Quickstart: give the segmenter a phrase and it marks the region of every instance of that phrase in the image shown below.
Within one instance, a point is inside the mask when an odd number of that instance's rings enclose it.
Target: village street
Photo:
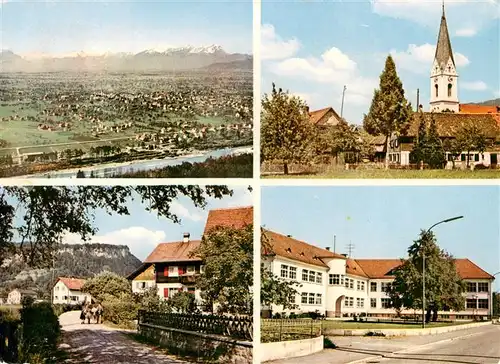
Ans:
[[[120,364],[131,363],[167,364],[188,363],[172,356],[166,355],[156,351],[152,348],[134,341],[126,336],[125,330],[111,328],[101,324],[82,324],[79,319],[80,311],[73,311],[62,314],[59,318],[63,333],[63,343],[60,348],[68,352],[72,358],[65,363],[83,363],[87,364],[94,363]]]
[[[451,363],[470,364],[474,363],[493,364],[500,364],[500,325],[491,325],[481,327],[427,336],[415,336],[395,338],[371,337],[330,337],[338,349],[327,349],[312,355],[268,362],[275,364],[298,364],[302,363],[321,364],[335,363],[340,364],[379,363],[414,363],[418,364],[437,363]]]

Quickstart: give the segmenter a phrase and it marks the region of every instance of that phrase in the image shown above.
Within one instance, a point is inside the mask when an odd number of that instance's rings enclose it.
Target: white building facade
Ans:
[[[397,315],[395,309],[390,307],[390,299],[386,293],[386,287],[393,281],[394,277],[391,272],[401,264],[400,259],[350,259],[346,257],[273,232],[265,232],[272,242],[274,253],[265,255],[262,259],[265,268],[282,279],[298,282],[301,287],[296,287],[298,294],[292,302],[296,305],[295,309],[285,309],[281,306],[262,307],[264,318],[276,313],[284,314],[316,312],[327,317],[348,317],[361,315],[365,316],[388,317]],[[462,311],[442,311],[438,313],[442,318],[458,319],[468,319],[490,315],[492,296],[492,283],[495,278],[467,259],[457,259],[456,264],[459,275],[467,282],[466,302]],[[402,310],[401,315],[421,314],[421,310]]]
[[[59,277],[57,281],[52,290],[52,298],[54,304],[80,304],[91,301],[91,297],[88,293],[83,293],[81,290],[86,280],[73,278]]]

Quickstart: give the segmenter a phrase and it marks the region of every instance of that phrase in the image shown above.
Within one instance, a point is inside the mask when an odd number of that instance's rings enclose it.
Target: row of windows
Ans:
[[[467,292],[489,292],[489,286],[487,282],[467,282]]]
[[[307,282],[323,284],[322,278],[322,274],[323,273],[305,269],[302,269],[302,281]],[[293,279],[297,279],[297,268],[292,266],[281,264],[280,276],[283,278]]]
[[[488,309],[488,299],[467,299],[466,301],[466,305],[467,309]]]
[[[67,300],[75,301],[75,302],[79,300],[79,297],[77,296],[61,296],[61,300],[69,301]],[[59,300],[59,296],[54,296],[54,300]]]
[[[356,289],[360,291],[365,291],[365,281],[355,280],[344,276],[339,274],[329,274],[329,285],[343,285],[347,288],[354,289],[354,282],[356,282]],[[378,282],[370,282],[370,292],[378,292]],[[385,292],[389,286],[391,282],[380,282],[380,291]]]
[[[452,95],[452,84],[450,84],[452,83],[448,84],[448,97],[451,97]],[[437,84],[435,86],[435,96],[438,97],[439,95],[439,88]]]
[[[354,307],[354,298],[352,297],[345,297],[344,302],[344,306],[347,307]],[[363,298],[358,298],[360,297],[356,298],[356,307],[359,308],[364,308],[365,303],[365,299]]]
[[[308,293],[305,292],[301,293],[301,304],[317,305],[321,305],[322,303],[322,294]]]

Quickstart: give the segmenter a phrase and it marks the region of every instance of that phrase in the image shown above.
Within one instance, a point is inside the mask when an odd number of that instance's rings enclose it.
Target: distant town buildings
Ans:
[[[23,298],[27,297],[31,297],[35,299],[37,298],[37,295],[35,291],[27,289],[15,289],[10,292],[9,293],[7,297],[6,303],[10,305],[20,305],[22,302]]]

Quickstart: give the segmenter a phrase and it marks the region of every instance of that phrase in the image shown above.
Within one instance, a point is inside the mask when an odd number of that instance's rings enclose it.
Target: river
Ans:
[[[104,178],[110,178],[116,175],[120,175],[125,173],[151,170],[168,166],[178,165],[187,162],[193,163],[202,162],[211,157],[216,158],[230,155],[234,155],[244,153],[251,153],[252,147],[237,147],[235,148],[227,148],[203,152],[198,154],[171,158],[148,160],[141,160],[122,163],[114,163],[102,165],[88,166],[73,169],[47,172],[18,177],[15,178],[75,178],[79,170],[84,172],[85,177],[89,177],[92,171],[95,177]]]

